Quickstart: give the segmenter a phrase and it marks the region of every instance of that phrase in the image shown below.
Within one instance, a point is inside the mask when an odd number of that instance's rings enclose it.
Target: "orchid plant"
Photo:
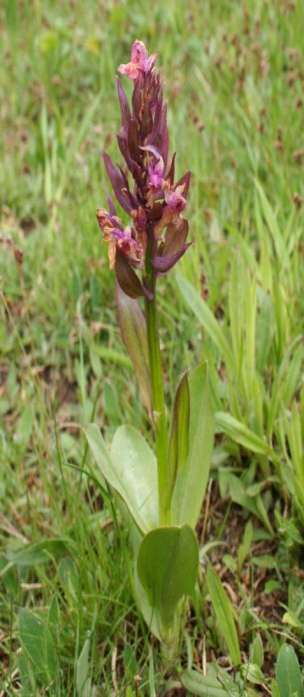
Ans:
[[[127,226],[121,220],[112,199],[108,200],[108,209],[97,210],[97,220],[108,248],[109,262],[116,276],[118,317],[123,341],[133,362],[143,402],[148,411],[155,445],[155,454],[141,433],[130,426],[119,426],[109,450],[97,425],[91,423],[86,432],[91,450],[104,478],[117,495],[116,500],[129,524],[132,555],[132,587],[136,601],[153,633],[168,647],[176,646],[183,620],[187,599],[193,595],[198,575],[198,546],[195,531],[208,478],[213,440],[213,414],[208,383],[207,368],[204,364],[183,375],[178,385],[170,419],[166,405],[158,329],[157,302],[157,284],[160,278],[174,266],[187,250],[188,223],[184,216],[190,184],[190,171],[175,182],[175,155],[170,159],[166,110],[160,77],[155,67],[156,55],[149,56],[144,44],[137,40],[132,46],[130,62],[119,66],[119,72],[133,82],[131,105],[119,79],[117,85],[121,114],[121,128],[117,136],[118,145],[125,164],[124,168],[115,165],[107,153],[103,155],[105,167],[118,203],[130,220]]]

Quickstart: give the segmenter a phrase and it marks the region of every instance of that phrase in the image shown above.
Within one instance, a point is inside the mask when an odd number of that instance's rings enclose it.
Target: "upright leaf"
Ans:
[[[280,649],[277,660],[275,675],[279,690],[280,697],[304,697],[303,681],[297,657],[292,645],[284,644]]]
[[[145,318],[137,300],[133,299],[126,295],[117,282],[116,291],[118,320],[122,338],[133,364],[136,376],[139,386],[142,400],[150,415],[152,411],[151,402],[151,389],[149,365],[146,326]]]
[[[172,498],[172,519],[175,524],[187,524],[194,528],[199,516],[209,474],[213,442],[214,422],[207,368],[205,363],[190,373],[188,378],[189,384],[190,402],[189,439],[188,457],[184,460],[179,461],[175,487]]]
[[[227,645],[231,660],[234,666],[239,666],[241,662],[240,650],[238,636],[235,624],[233,610],[229,599],[224,589],[220,579],[210,565],[207,570],[207,584],[213,608],[217,619],[219,630]]]
[[[91,449],[97,463],[104,477],[126,503],[130,513],[140,529],[145,532],[158,525],[157,467],[155,456],[145,440],[137,430],[130,426],[121,426],[115,433],[110,454],[97,425],[91,424],[85,432]]]
[[[161,625],[168,628],[173,622],[178,603],[184,596],[188,596],[193,593],[198,571],[198,547],[196,538],[192,529],[186,525],[182,527],[166,527],[154,529],[146,535],[141,544],[138,557],[138,572],[139,578],[148,596],[151,605],[159,616]]]
[[[168,463],[171,484],[170,499],[175,483],[178,470],[185,467],[189,451],[189,432],[190,410],[190,396],[188,378],[186,373],[180,381],[176,392],[173,410],[171,427],[169,444]]]

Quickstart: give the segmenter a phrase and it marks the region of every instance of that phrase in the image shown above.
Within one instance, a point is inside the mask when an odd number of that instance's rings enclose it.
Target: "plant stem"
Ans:
[[[146,257],[146,264],[147,284],[153,295],[152,299],[146,298],[145,307],[151,381],[152,393],[152,402],[158,471],[158,481],[159,515],[161,525],[170,524],[170,511],[168,505],[168,498],[167,493],[169,488],[167,459],[168,457],[168,443],[167,424],[165,407],[164,384],[159,340],[157,312],[155,293],[155,273],[151,264],[152,248],[153,242],[149,242]]]

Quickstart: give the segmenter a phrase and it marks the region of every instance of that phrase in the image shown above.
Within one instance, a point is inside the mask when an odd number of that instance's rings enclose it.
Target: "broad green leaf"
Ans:
[[[155,457],[147,443],[138,431],[130,426],[120,426],[114,436],[110,453],[97,425],[91,424],[85,432],[91,449],[97,463],[104,477],[107,481],[123,499],[127,506],[130,513],[140,529],[145,533],[158,525],[157,471],[157,465]]]
[[[19,567],[29,567],[47,563],[53,559],[57,560],[61,557],[68,554],[72,546],[72,542],[70,540],[63,538],[56,538],[52,539],[47,539],[37,543],[26,545],[15,551],[8,551],[7,556],[8,560],[13,564]]]
[[[275,675],[279,690],[280,697],[304,697],[303,681],[297,657],[292,645],[284,644],[280,649],[277,660]]]
[[[173,410],[171,429],[170,435],[168,463],[170,474],[170,479],[171,485],[169,494],[171,498],[175,483],[178,470],[185,467],[189,451],[189,431],[190,409],[190,398],[188,378],[186,373],[181,379],[176,392]]]
[[[235,624],[233,609],[230,601],[225,591],[220,579],[210,565],[207,570],[207,584],[213,608],[217,619],[219,630],[227,645],[231,660],[234,666],[239,666],[241,662],[240,650],[238,636]]]
[[[182,673],[180,678],[183,686],[187,691],[189,693],[195,695],[195,697],[229,697],[234,697],[239,694],[237,686],[235,690],[227,692],[227,690],[216,677],[210,676],[205,676],[192,669],[188,669]]]
[[[138,572],[139,578],[148,596],[149,602],[159,616],[162,627],[168,627],[173,623],[178,603],[184,596],[188,596],[193,593],[198,571],[198,546],[195,534],[191,528],[186,525],[182,527],[165,527],[154,529],[146,535],[141,544],[138,557]]]
[[[216,412],[215,417],[216,424],[218,428],[234,441],[235,441],[250,451],[255,453],[269,455],[270,449],[267,443],[242,423],[228,413],[222,412]]]
[[[130,577],[134,599],[150,631],[161,641],[159,622],[155,610],[151,605],[146,592],[138,576],[137,562],[139,550],[143,539],[143,536],[138,527],[134,522],[132,518],[128,514],[127,526],[128,524],[128,537],[132,553],[132,561]]]
[[[221,356],[228,366],[233,364],[233,358],[230,346],[220,325],[212,313],[208,305],[203,300],[194,286],[179,273],[176,274],[177,283],[183,298],[188,307],[196,316],[198,320],[212,340],[217,348]]]
[[[47,623],[26,608],[19,611],[19,631],[22,647],[32,666],[36,678],[45,681],[49,683],[55,679],[58,671],[58,660],[53,638]]]
[[[179,462],[175,486],[172,498],[172,519],[175,524],[188,524],[194,528],[199,517],[203,499],[205,492],[209,474],[213,444],[214,422],[207,368],[205,363],[192,371],[188,376],[190,396],[189,450],[188,456],[185,462]]]
[[[118,318],[122,338],[134,367],[136,377],[138,381],[142,400],[150,415],[152,411],[151,400],[151,386],[149,365],[147,335],[145,318],[137,300],[133,299],[126,295],[117,282],[116,287],[117,308]]]

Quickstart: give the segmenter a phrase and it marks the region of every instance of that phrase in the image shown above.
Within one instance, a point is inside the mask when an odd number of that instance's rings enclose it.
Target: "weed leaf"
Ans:
[[[207,584],[213,608],[217,619],[219,630],[227,645],[231,660],[234,666],[239,666],[241,662],[240,650],[238,636],[235,624],[233,611],[231,603],[224,589],[220,579],[210,565],[207,570]]]

